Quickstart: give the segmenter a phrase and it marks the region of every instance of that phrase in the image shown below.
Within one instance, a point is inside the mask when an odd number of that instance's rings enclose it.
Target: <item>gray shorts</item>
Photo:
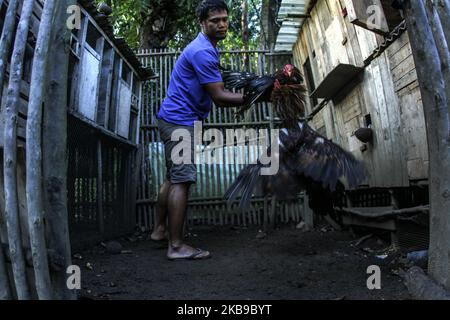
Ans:
[[[165,157],[167,171],[166,175],[166,179],[173,184],[188,183],[196,184],[197,179],[197,168],[194,162],[195,153],[194,152],[194,129],[193,127],[174,124],[165,121],[161,119],[157,118],[157,122],[162,142],[164,143]],[[179,143],[179,141],[171,141],[172,133],[177,129],[185,129],[189,131],[191,138],[191,160],[189,164],[184,163],[178,164],[173,163],[171,156],[173,150]]]

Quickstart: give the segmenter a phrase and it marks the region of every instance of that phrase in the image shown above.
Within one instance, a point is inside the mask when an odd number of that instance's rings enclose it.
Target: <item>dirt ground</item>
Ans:
[[[357,300],[361,299],[378,300],[389,300],[410,299],[407,290],[389,258],[382,259],[375,257],[390,245],[372,237],[355,247],[358,238],[346,231],[335,231],[328,227],[319,227],[307,233],[297,229],[295,225],[286,225],[270,232],[266,237],[260,237],[257,228],[221,227],[211,227],[197,226],[190,230],[188,243],[211,251],[213,257],[207,260],[197,261],[167,261],[166,256],[166,244],[154,242],[148,239],[148,234],[138,235],[118,240],[123,246],[120,254],[109,253],[101,246],[75,254],[74,263],[82,266],[82,285],[81,296],[88,299],[189,300],[308,300],[312,299],[329,300]],[[371,265],[378,265],[381,269],[381,290],[368,290],[366,283],[368,277],[367,268]]]

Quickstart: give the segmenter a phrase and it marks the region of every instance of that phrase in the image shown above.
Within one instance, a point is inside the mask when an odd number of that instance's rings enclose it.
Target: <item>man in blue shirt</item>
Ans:
[[[178,60],[174,68],[168,90],[167,96],[160,109],[157,120],[161,138],[164,143],[167,170],[166,181],[162,186],[159,192],[154,231],[150,237],[154,240],[164,240],[168,233],[169,239],[167,257],[172,260],[179,259],[202,259],[210,257],[210,252],[195,248],[183,243],[183,229],[190,185],[196,182],[197,170],[193,160],[194,156],[194,122],[206,119],[212,107],[212,102],[221,107],[233,107],[245,104],[243,94],[233,93],[225,90],[219,67],[219,53],[217,49],[218,41],[225,39],[228,31],[228,8],[223,0],[204,0],[197,6],[197,14],[202,30],[198,37],[187,46]],[[175,164],[171,158],[172,151],[179,142],[171,141],[172,133],[178,129],[185,129],[190,133],[192,143],[191,162],[187,164]],[[168,229],[165,225],[168,216]]]

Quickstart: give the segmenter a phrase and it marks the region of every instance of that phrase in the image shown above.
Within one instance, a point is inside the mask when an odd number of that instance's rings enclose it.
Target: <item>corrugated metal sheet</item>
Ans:
[[[293,44],[297,41],[298,33],[306,17],[307,12],[310,4],[313,0],[283,0],[280,7],[278,14],[278,21],[282,23],[281,27],[279,31],[275,47],[275,51],[292,51]]]

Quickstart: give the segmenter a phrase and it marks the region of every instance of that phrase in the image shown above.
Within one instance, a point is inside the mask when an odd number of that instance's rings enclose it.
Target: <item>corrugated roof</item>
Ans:
[[[309,6],[312,0],[282,0],[282,2],[278,14],[278,21],[282,23],[281,27],[278,34],[276,43],[275,47],[275,51],[292,51],[292,48],[296,41],[297,41],[298,33],[307,15]]]

